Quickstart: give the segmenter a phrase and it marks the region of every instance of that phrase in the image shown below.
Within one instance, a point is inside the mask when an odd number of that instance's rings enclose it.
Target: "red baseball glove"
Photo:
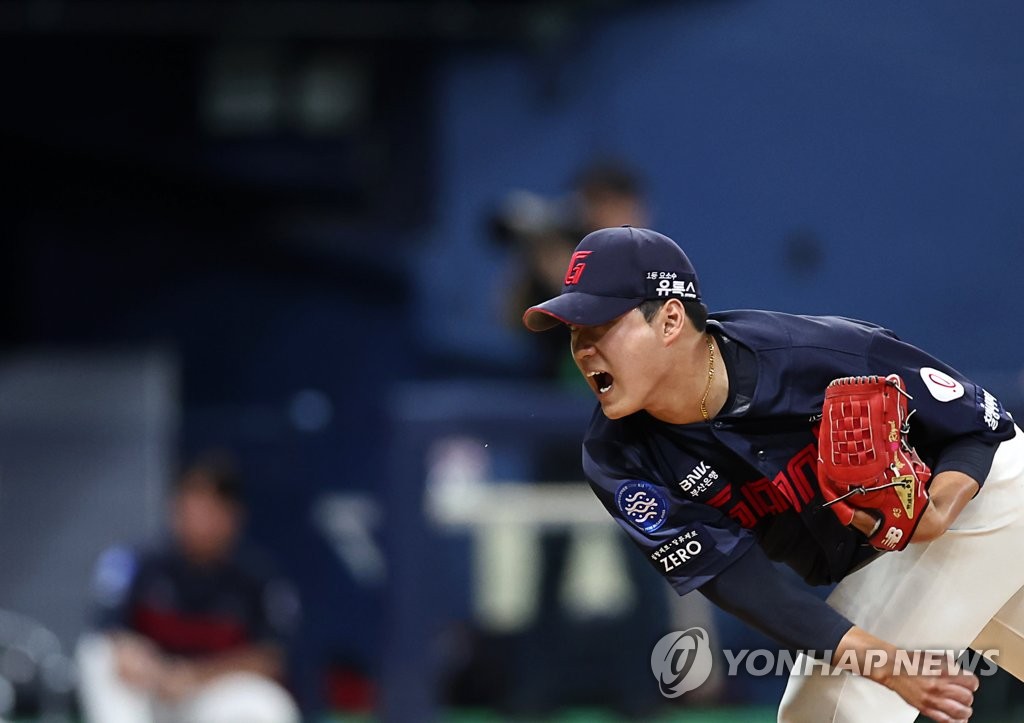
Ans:
[[[929,502],[927,487],[931,472],[907,441],[911,413],[907,412],[908,395],[900,376],[893,374],[888,376],[844,377],[832,381],[826,389],[819,440],[818,477],[827,504],[845,525],[850,525],[856,508],[868,512],[878,521],[867,539],[875,548],[884,551],[902,550],[907,546]]]

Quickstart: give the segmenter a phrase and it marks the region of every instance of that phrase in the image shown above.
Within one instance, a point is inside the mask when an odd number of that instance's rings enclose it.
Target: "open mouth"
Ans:
[[[604,394],[612,388],[614,381],[612,375],[604,371],[592,371],[587,376],[592,379],[598,394]]]

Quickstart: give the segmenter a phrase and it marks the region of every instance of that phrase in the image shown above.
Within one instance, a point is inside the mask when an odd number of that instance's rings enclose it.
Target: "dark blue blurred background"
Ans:
[[[379,664],[383,584],[357,580],[314,523],[316,503],[325,492],[378,493],[388,473],[388,397],[398,381],[529,377],[539,355],[531,339],[504,320],[501,306],[511,251],[491,238],[488,222],[501,198],[515,188],[560,198],[580,167],[598,157],[625,158],[644,178],[653,226],[679,241],[694,261],[710,308],[756,307],[867,318],[890,327],[987,384],[1013,409],[1024,401],[1024,340],[1017,329],[1024,305],[1018,286],[1024,250],[1024,6],[1013,0],[886,2],[498,2],[83,2],[8,2],[0,10],[0,156],[3,170],[0,350],[156,349],[176,360],[180,381],[176,458],[224,445],[239,453],[252,494],[252,534],[276,552],[304,592],[307,626],[295,648],[301,698],[312,708],[326,706],[325,672],[333,665],[374,676]]]

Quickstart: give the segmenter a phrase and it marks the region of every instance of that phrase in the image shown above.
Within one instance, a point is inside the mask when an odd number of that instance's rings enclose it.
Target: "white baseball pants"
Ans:
[[[1018,427],[1016,437],[1001,444],[982,490],[966,507],[950,530],[930,543],[912,544],[902,552],[884,554],[842,581],[828,598],[829,603],[861,628],[901,648],[912,650],[961,650],[967,647],[1000,651],[994,661],[1017,678],[1024,681],[1024,435]],[[919,713],[894,692],[866,678],[846,673],[831,676],[820,671],[805,674],[804,660],[797,659],[779,710],[779,723],[913,723]]]
[[[105,635],[97,633],[84,635],[77,645],[76,656],[79,672],[79,693],[85,718],[90,723],[300,723],[300,714],[290,696],[275,681],[250,673],[236,673],[223,676],[206,685],[195,695],[175,706],[163,705],[122,681],[115,670],[113,645]]]

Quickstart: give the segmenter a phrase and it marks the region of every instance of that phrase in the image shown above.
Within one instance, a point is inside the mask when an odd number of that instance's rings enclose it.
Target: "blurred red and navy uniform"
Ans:
[[[98,567],[97,584],[101,606],[100,626],[106,629],[124,629],[146,636],[168,654],[192,657],[222,653],[250,645],[267,644],[283,645],[296,626],[299,612],[298,596],[287,581],[273,574],[270,566],[253,555],[239,554],[226,561],[202,567],[191,564],[173,549],[161,549],[138,555],[124,548],[114,548],[103,554]]]

